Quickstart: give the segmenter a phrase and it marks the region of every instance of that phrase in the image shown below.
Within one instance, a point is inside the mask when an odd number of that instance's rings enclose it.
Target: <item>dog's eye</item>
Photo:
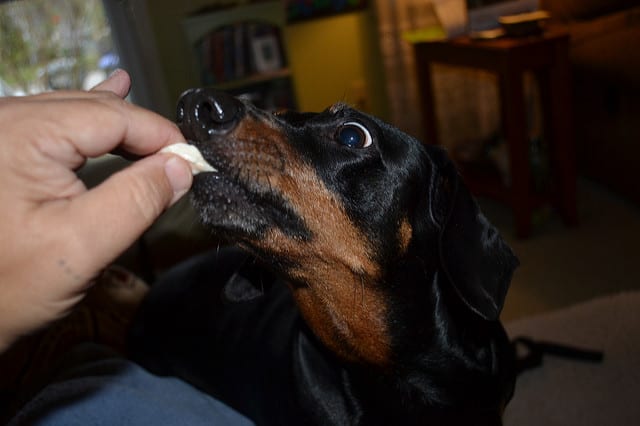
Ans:
[[[337,137],[338,142],[345,146],[352,148],[366,148],[372,144],[372,137],[368,130],[362,125],[356,122],[347,122],[338,130]]]

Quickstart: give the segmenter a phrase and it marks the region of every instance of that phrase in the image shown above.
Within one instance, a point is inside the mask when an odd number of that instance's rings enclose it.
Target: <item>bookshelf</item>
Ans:
[[[286,22],[286,15],[283,1],[260,1],[262,2],[243,3],[196,14],[183,20],[183,27],[196,60],[201,85],[212,87],[237,95],[246,96],[259,107],[269,110],[296,109],[296,102],[291,71],[288,66],[287,56],[282,34],[282,30]]]

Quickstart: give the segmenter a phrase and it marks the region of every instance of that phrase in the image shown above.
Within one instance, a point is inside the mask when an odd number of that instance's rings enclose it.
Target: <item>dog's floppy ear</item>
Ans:
[[[481,212],[475,200],[467,189],[452,162],[445,158],[436,178],[440,181],[433,189],[439,193],[432,201],[437,201],[439,214],[435,215],[442,220],[439,239],[439,251],[442,268],[460,297],[469,308],[486,320],[495,320],[499,317],[514,270],[519,264],[518,260],[495,228]]]

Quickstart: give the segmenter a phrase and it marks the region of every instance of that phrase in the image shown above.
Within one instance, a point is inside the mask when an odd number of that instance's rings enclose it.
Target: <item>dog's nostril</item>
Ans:
[[[235,128],[241,118],[244,108],[242,103],[237,99],[223,92],[204,88],[206,89],[193,89],[184,93],[178,101],[176,121],[185,135],[189,135],[196,140],[203,139],[218,134],[226,133]]]
[[[226,128],[225,124],[233,121],[234,119],[228,120],[224,111],[216,103],[204,102],[196,106],[194,113],[196,122],[200,125],[201,128],[209,134],[215,133],[225,129]]]
[[[233,98],[229,96],[222,96],[218,97],[212,98],[200,104],[196,109],[196,120],[203,122],[210,122],[213,124],[226,124],[236,119],[239,110],[237,101]]]
[[[205,125],[210,124],[218,121],[214,119],[214,115],[212,114],[213,108],[209,102],[204,102],[196,106],[194,113],[196,121],[201,123]]]
[[[237,100],[227,95],[217,97],[211,97],[197,105],[194,112],[196,122],[210,135],[215,133],[226,132],[236,125],[239,114],[239,104]]]

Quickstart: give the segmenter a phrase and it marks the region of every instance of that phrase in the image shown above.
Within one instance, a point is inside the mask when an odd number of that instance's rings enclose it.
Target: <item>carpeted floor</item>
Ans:
[[[489,200],[480,200],[481,207],[490,220],[499,228],[520,259],[521,265],[516,272],[507,297],[502,319],[508,321],[564,307],[599,296],[627,290],[640,289],[640,208],[617,197],[599,185],[586,180],[580,180],[578,193],[580,225],[574,228],[566,228],[555,213],[546,211],[537,212],[533,237],[521,241],[514,237],[511,213],[507,207]]]
[[[541,367],[523,373],[518,380],[514,397],[507,407],[504,420],[505,426],[633,426],[640,425],[640,408],[638,397],[640,393],[640,337],[640,292],[626,292],[611,296],[605,296],[567,308],[507,323],[507,330],[513,336],[523,335],[579,347],[603,351],[604,357],[602,363],[588,363],[548,356],[544,360]]]
[[[484,212],[494,224],[498,226],[521,260],[521,266],[517,271],[508,294],[502,318],[510,335],[514,337],[521,335],[604,351],[605,356],[603,364],[590,364],[550,357],[546,358],[542,367],[524,373],[518,380],[515,395],[505,413],[505,426],[598,426],[602,425],[633,426],[640,424],[640,307],[640,208],[617,197],[605,189],[589,181],[581,180],[579,184],[579,203],[580,223],[578,227],[567,229],[553,212],[539,212],[534,235],[526,240],[514,239],[510,209],[489,200],[479,200]]]

